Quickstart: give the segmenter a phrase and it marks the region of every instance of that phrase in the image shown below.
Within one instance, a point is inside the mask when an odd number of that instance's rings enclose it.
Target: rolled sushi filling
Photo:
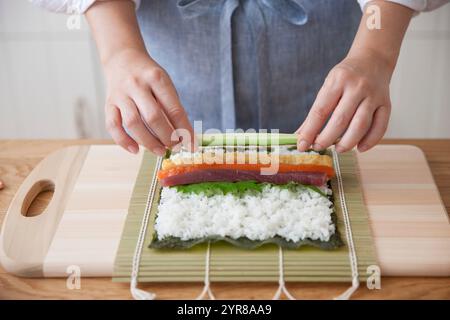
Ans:
[[[328,182],[334,174],[331,157],[313,152],[299,152],[291,148],[281,147],[274,151],[254,149],[230,150],[214,147],[214,149],[205,149],[196,153],[180,153],[174,154],[164,161],[158,177],[163,186],[154,227],[155,232],[151,247],[186,247],[206,241],[225,240],[237,245],[242,241],[257,245],[271,242],[297,247],[305,241],[318,242],[328,242],[335,238],[336,231],[332,192]],[[262,175],[258,170],[263,165],[257,161],[250,164],[249,156],[268,153],[278,161],[280,171],[273,175]],[[207,152],[211,155],[228,157],[228,161],[204,164],[204,157]],[[236,163],[239,157],[244,159],[244,163]]]

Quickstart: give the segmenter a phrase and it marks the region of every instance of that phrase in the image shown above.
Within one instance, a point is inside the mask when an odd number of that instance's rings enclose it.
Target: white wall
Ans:
[[[103,122],[104,85],[95,48],[84,19],[81,30],[69,30],[66,26],[67,16],[49,13],[34,7],[25,0],[0,0],[0,138],[56,138],[107,137]],[[442,138],[450,138],[450,4],[436,11],[419,15],[414,18],[405,40],[397,69],[392,82],[393,111],[387,137]]]
[[[84,20],[80,30],[69,30],[66,26],[67,16],[50,13],[35,7],[25,0],[0,0],[0,138],[66,138],[106,136],[104,131],[102,102],[104,94],[103,85],[95,48]]]
[[[397,67],[391,85],[391,94],[393,106],[390,124],[386,136],[391,137],[420,138],[450,138],[450,3],[435,11],[421,14],[413,19],[405,38]]]

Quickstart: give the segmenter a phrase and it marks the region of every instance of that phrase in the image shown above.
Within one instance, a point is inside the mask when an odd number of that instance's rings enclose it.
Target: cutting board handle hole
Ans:
[[[39,215],[43,213],[48,206],[52,199],[55,191],[55,185],[53,181],[47,180],[40,180],[35,183],[30,189],[24,199],[21,212],[23,216],[28,217],[34,217]]]

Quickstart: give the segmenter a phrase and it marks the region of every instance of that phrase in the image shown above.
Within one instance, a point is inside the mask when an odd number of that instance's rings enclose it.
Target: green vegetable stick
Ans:
[[[259,145],[263,146],[272,145],[295,145],[297,142],[297,134],[275,133],[227,133],[223,134],[221,133],[219,134],[204,134],[198,135],[198,141],[201,141],[202,146],[238,146]]]

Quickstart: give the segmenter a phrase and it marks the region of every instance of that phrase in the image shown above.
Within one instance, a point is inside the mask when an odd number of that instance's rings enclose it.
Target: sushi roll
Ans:
[[[342,242],[336,229],[336,217],[334,209],[332,192],[329,181],[334,177],[333,161],[329,155],[312,151],[300,152],[293,146],[251,147],[218,147],[205,147],[194,153],[186,152],[174,153],[164,159],[158,177],[162,189],[155,222],[153,239],[150,245],[153,248],[188,248],[207,241],[226,241],[234,245],[245,248],[255,248],[267,243],[274,243],[286,248],[297,248],[303,245],[312,245],[327,249],[333,249],[341,246]]]

